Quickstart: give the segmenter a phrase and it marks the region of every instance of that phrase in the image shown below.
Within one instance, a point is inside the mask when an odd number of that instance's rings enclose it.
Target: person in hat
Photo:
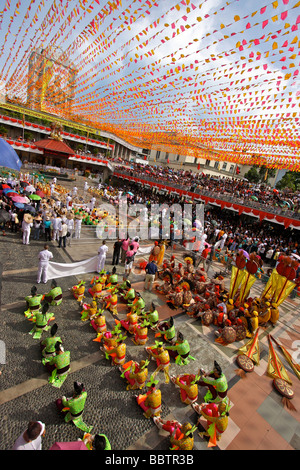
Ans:
[[[74,225],[75,233],[75,237],[76,239],[80,239],[81,231],[82,222],[83,216],[80,214],[76,214],[75,216]]]
[[[33,235],[33,239],[35,240],[39,240],[41,227],[42,227],[42,218],[39,214],[38,216],[34,218],[33,225],[33,230],[34,228]]]
[[[49,264],[49,262],[53,257],[53,255],[51,251],[49,251],[49,247],[46,243],[44,246],[44,250],[41,251],[38,256],[39,262],[37,278],[37,281],[38,285],[41,281],[42,278],[45,284],[47,281],[47,272]]]
[[[88,426],[83,422],[82,417],[87,397],[87,393],[85,390],[83,383],[77,382],[77,380],[74,384],[74,393],[72,397],[68,398],[64,396],[60,399],[56,400],[56,405],[59,411],[63,413],[65,422],[71,422],[82,431],[90,433],[92,429],[92,426]]]
[[[23,238],[22,239],[23,244],[29,245],[30,244],[29,242],[31,231],[32,226],[33,228],[33,217],[29,214],[25,213],[23,218],[22,225]]]

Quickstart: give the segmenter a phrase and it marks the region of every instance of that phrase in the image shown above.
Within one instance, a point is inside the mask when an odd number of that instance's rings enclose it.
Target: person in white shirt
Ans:
[[[104,269],[108,248],[104,239],[98,251],[98,257],[97,272],[99,273]]]
[[[41,281],[41,277],[42,278],[44,283],[48,282],[47,281],[47,273],[50,259],[54,258],[53,257],[53,253],[49,251],[49,247],[46,243],[46,245],[44,245],[44,250],[41,251],[38,256],[39,262],[37,278],[37,281],[38,285]]]
[[[66,222],[68,227],[68,231],[70,235],[69,236],[67,241],[69,242],[67,243],[70,247],[72,237],[73,237],[75,223],[74,225],[74,216],[70,215],[67,215],[67,220]]]
[[[74,221],[75,229],[75,238],[78,239],[80,238],[81,231],[82,219],[80,216],[75,216],[75,223]]]
[[[57,214],[54,214],[54,216],[51,220],[53,230],[52,237],[52,241],[58,241],[58,238],[59,226],[61,222],[61,217],[57,216]]]
[[[88,187],[88,183],[89,182],[85,181],[84,186],[84,191],[87,191],[89,186]]]
[[[75,186],[74,186],[72,191],[73,197],[76,197],[77,195],[78,188]]]
[[[58,231],[59,238],[59,247],[60,249],[63,243],[63,245],[64,249],[66,246],[66,238],[68,231],[68,226],[65,219],[63,219],[59,225],[59,233]]]
[[[96,199],[97,198],[93,197],[92,198],[90,202],[90,208],[91,212],[93,211],[94,207],[95,207]]]
[[[33,221],[32,217],[29,214],[25,214],[23,220],[22,224],[23,238],[23,244],[29,245],[29,241],[30,237],[31,229],[33,225]]]
[[[12,450],[42,450],[42,438],[45,434],[45,424],[40,421],[33,421],[29,423],[27,429],[23,432],[15,442]]]

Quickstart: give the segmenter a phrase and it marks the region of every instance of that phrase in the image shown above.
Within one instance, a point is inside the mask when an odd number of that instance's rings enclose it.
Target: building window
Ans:
[[[156,154],[156,159],[159,159],[161,154],[161,151],[157,151]]]
[[[210,160],[207,159],[205,163],[206,166],[210,166]]]
[[[180,154],[178,154],[176,160],[179,161],[180,159]]]
[[[169,153],[167,152],[165,156],[165,160],[167,160],[169,157]]]
[[[215,162],[214,167],[215,169],[219,169],[219,162]]]
[[[233,173],[234,169],[234,165],[231,165],[229,171],[231,173]]]
[[[227,165],[227,164],[228,163],[224,162],[222,167],[222,171],[223,169],[225,172]]]

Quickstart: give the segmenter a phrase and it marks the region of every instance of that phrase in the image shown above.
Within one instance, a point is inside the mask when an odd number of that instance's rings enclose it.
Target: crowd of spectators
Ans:
[[[280,191],[265,184],[255,184],[251,183],[245,179],[220,176],[213,176],[202,172],[196,173],[190,170],[181,169],[177,170],[166,167],[145,166],[139,163],[130,163],[130,167],[123,165],[117,165],[114,170],[129,172],[130,176],[144,178],[164,184],[168,183],[172,185],[178,186],[191,192],[203,194],[210,192],[216,197],[224,198],[228,197],[233,198],[238,202],[245,205],[258,206],[262,205],[273,210],[278,207],[282,212],[289,211],[295,214],[300,214],[300,191],[294,191],[287,189]]]

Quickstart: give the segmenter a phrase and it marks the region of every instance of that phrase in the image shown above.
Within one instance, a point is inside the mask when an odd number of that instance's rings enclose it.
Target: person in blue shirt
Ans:
[[[152,287],[153,283],[157,276],[158,269],[157,264],[155,260],[153,260],[147,264],[145,269],[146,275],[145,279],[144,290],[147,290],[152,291]]]
[[[51,241],[51,222],[50,217],[47,216],[44,221],[43,223],[45,234],[45,240],[47,241]]]

